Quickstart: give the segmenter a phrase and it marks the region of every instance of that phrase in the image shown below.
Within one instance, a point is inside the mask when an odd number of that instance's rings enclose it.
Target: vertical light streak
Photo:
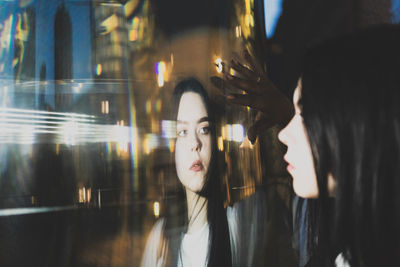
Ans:
[[[157,219],[158,218],[160,214],[160,203],[156,201],[156,203],[155,201],[153,205],[154,215]]]
[[[129,108],[129,112],[130,128],[129,126],[130,132],[129,131],[130,141],[131,164],[133,168],[132,175],[132,183],[133,191],[137,191],[139,186],[138,173],[139,161],[138,157],[139,153],[138,148],[138,137],[136,115],[136,107],[135,100],[133,92],[133,88],[131,88],[128,84],[128,96]]]
[[[218,138],[218,147],[219,151],[223,151],[224,149],[223,141],[223,137],[221,136],[219,137]]]

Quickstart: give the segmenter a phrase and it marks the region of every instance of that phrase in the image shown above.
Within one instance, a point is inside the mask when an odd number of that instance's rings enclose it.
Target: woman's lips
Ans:
[[[202,162],[199,160],[195,160],[197,161],[194,161],[190,168],[191,171],[199,172],[199,171],[203,170],[204,167],[203,166]]]
[[[288,163],[287,168],[286,168],[288,172],[290,172],[294,170],[295,169],[293,165],[292,166],[288,160],[287,160],[286,156],[282,159],[284,159],[284,161]]]
[[[294,166],[293,166],[290,164],[288,164],[287,168],[286,168],[288,172],[290,172],[294,170]]]

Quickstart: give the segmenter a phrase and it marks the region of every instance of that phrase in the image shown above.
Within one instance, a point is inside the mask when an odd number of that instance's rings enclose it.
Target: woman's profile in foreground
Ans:
[[[398,26],[382,25],[328,41],[312,49],[305,57],[303,71],[294,95],[295,115],[286,127],[279,133],[279,138],[288,148],[284,158],[288,163],[288,171],[293,178],[293,189],[299,196],[310,199],[307,209],[307,219],[308,249],[311,260],[308,266],[400,266],[400,86],[400,30]]]

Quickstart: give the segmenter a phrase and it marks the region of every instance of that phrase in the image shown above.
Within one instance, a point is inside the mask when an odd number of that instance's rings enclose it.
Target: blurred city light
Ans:
[[[83,143],[104,142],[116,142],[122,151],[126,151],[128,143],[135,140],[130,140],[130,133],[135,130],[132,127],[126,126],[123,120],[117,121],[117,125],[103,124],[95,123],[102,121],[94,116],[83,114],[55,112],[28,110],[26,109],[0,108],[0,126],[2,130],[0,133],[0,143],[14,143],[31,144],[43,139],[48,142],[52,140],[57,144],[62,144],[75,145]],[[107,111],[107,100],[104,103],[104,111]],[[46,138],[41,138],[42,134],[47,134]]]
[[[235,34],[237,38],[241,37],[242,33],[241,32],[241,26],[239,25],[235,27]]]
[[[245,135],[245,133],[243,125],[239,124],[228,124],[222,127],[222,137],[223,139],[228,141],[243,142]]]
[[[219,151],[223,151],[224,149],[223,141],[223,137],[221,136],[219,137],[218,138],[218,147]]]
[[[155,110],[158,112],[160,112],[162,107],[162,101],[160,98],[156,100],[155,106]]]
[[[152,104],[150,99],[149,99],[146,101],[145,108],[147,114],[151,114],[152,110]]]
[[[232,127],[233,136],[232,134],[232,140],[238,142],[242,142],[244,139],[245,134],[244,133],[244,127],[240,124],[233,124]]]
[[[61,126],[61,130],[60,133],[63,137],[63,143],[66,144],[71,145],[75,145],[78,133],[78,127],[77,122],[73,121],[66,121],[65,124]]]
[[[218,73],[221,73],[223,71],[223,67],[222,60],[221,58],[217,58],[215,61],[216,68]]]
[[[78,202],[81,203],[90,203],[91,199],[91,188],[80,187],[78,191]]]
[[[99,76],[102,74],[102,64],[97,64],[96,67],[96,75]]]
[[[116,14],[114,14],[112,15],[106,19],[100,24],[104,29],[101,34],[105,35],[116,29],[118,26],[118,18]]]
[[[159,143],[157,135],[153,134],[146,134],[144,140],[143,145],[143,149],[145,153],[146,154],[150,154],[151,151],[159,145]]]
[[[101,112],[104,114],[108,114],[109,112],[109,101],[101,101]]]
[[[160,203],[156,201],[156,203],[155,201],[153,205],[154,215],[157,219],[158,218],[160,214]]]
[[[162,137],[172,139],[172,138],[176,138],[176,121],[168,120],[162,120],[161,125],[162,133]]]
[[[168,74],[166,64],[164,61],[160,61],[155,64],[155,72],[157,75],[157,79],[158,85],[159,87],[163,87],[165,81],[168,81]]]
[[[174,153],[175,149],[175,139],[170,139],[168,143],[168,146],[171,153]]]

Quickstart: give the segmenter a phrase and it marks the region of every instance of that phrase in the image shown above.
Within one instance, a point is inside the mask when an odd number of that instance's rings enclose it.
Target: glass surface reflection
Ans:
[[[273,154],[280,152],[274,141],[265,142],[268,164],[261,163],[260,143],[253,145],[244,136],[253,111],[243,108],[226,106],[209,81],[211,75],[221,75],[222,62],[229,60],[233,52],[240,51],[244,46],[252,48],[257,40],[255,1],[199,1],[189,4],[179,1],[130,0],[126,1],[47,0],[22,0],[0,2],[0,265],[14,266],[139,266],[150,231],[159,217],[166,216],[166,201],[177,194],[176,189],[180,185],[175,169],[176,135],[176,118],[167,118],[166,111],[169,107],[174,87],[183,78],[196,77],[204,86],[209,96],[220,106],[223,116],[217,127],[216,145],[224,160],[222,180],[223,207],[237,205],[242,207],[236,216],[240,229],[242,253],[265,254],[266,198],[255,194],[256,189],[270,183],[276,186],[275,180],[263,178],[266,174],[273,178],[283,176]],[[258,228],[250,228],[255,215],[260,214]],[[258,249],[247,244],[262,244]],[[249,240],[258,234],[259,241]],[[259,213],[255,213],[254,208],[259,206]],[[272,200],[276,194],[268,194]]]

